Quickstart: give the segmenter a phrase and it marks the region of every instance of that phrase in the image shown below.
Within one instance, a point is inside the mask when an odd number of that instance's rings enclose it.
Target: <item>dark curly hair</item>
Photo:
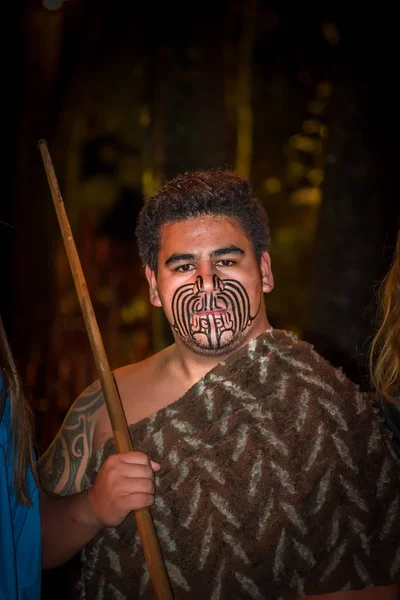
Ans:
[[[220,169],[202,171],[196,171],[179,175],[165,185],[155,194],[149,198],[139,214],[136,229],[139,254],[143,264],[148,266],[157,273],[158,254],[160,249],[162,228],[166,224],[184,221],[190,219],[208,215],[234,217],[239,221],[245,233],[252,242],[258,261],[263,251],[268,251],[270,242],[270,236],[267,216],[261,204],[253,195],[252,189],[249,183],[232,171]]]

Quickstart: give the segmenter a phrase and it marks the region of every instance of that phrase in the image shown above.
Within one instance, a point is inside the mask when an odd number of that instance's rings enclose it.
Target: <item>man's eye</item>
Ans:
[[[219,261],[218,261],[217,265],[224,267],[230,266],[234,264],[234,261],[229,259],[223,259]]]
[[[174,270],[177,272],[187,272],[189,271],[194,267],[190,264],[184,264],[179,266]]]

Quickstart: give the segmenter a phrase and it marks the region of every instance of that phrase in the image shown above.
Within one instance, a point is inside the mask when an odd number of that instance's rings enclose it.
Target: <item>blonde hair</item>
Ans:
[[[400,392],[400,232],[398,232],[396,248],[392,264],[379,289],[379,306],[378,317],[380,325],[372,341],[370,352],[370,368],[371,380],[376,390],[388,400],[395,401],[395,394]]]

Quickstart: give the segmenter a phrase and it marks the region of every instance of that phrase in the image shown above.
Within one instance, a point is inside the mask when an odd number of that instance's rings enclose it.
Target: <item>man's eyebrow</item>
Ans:
[[[232,244],[224,247],[218,248],[210,252],[210,257],[213,258],[218,257],[229,254],[239,254],[243,255],[244,251],[240,248]],[[165,265],[171,265],[183,261],[193,261],[197,259],[198,255],[190,253],[174,253],[166,260]]]
[[[243,255],[244,251],[240,248],[232,244],[212,251],[210,255],[212,257],[216,257],[228,254],[239,254]]]
[[[165,265],[169,265],[182,261],[189,261],[197,259],[195,254],[184,254],[174,253],[166,260]]]

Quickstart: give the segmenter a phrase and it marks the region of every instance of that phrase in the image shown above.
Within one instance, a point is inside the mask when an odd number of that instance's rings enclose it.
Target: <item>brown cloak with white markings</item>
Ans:
[[[275,330],[258,337],[210,372],[176,402],[130,428],[135,448],[147,453],[163,465],[157,480],[156,504],[151,510],[162,547],[176,600],[215,600],[288,598],[400,582],[400,462],[394,451],[390,436],[373,406],[372,396],[362,394],[354,384],[313,351],[312,347],[283,331]],[[154,598],[133,518],[128,517],[120,527],[104,529],[82,552],[82,566],[76,596],[85,599]],[[85,478],[86,488],[92,484],[102,463],[116,448],[110,439],[90,460]]]

